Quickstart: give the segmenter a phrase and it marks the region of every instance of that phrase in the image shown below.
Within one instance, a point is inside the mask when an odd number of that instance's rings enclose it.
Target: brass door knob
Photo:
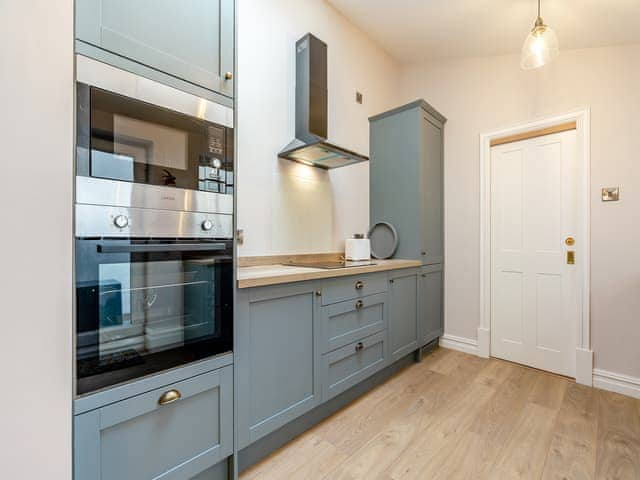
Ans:
[[[158,405],[165,405],[173,403],[177,401],[181,398],[181,393],[177,390],[175,388],[164,393],[158,400]]]
[[[355,308],[358,309],[362,309],[364,305],[363,301],[362,300],[358,300],[355,305]]]
[[[567,237],[565,240],[565,244],[568,246],[573,246],[575,243],[575,239],[572,237]]]
[[[231,80],[233,79],[233,73],[231,72],[226,72],[224,77],[226,81]]]
[[[357,281],[355,284],[355,288],[356,290],[360,290],[363,289],[364,285],[365,284],[361,281]]]

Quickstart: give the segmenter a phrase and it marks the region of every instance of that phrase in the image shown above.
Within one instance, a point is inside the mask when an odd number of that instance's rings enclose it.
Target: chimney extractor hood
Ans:
[[[326,169],[336,168],[369,160],[368,157],[327,142],[328,103],[327,76],[327,45],[316,37],[309,33],[296,42],[296,73],[295,130],[296,138],[279,153],[279,157]]]

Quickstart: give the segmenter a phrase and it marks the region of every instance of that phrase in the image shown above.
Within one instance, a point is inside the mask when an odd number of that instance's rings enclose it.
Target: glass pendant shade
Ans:
[[[535,26],[525,40],[522,48],[521,57],[521,67],[526,70],[539,68],[549,63],[559,55],[559,46],[558,39],[554,31],[549,27],[543,23],[542,19],[538,17]]]

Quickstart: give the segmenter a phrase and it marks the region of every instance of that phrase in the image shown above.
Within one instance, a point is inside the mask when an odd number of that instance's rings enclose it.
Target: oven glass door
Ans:
[[[78,174],[105,179],[220,193],[232,193],[233,185],[233,130],[204,120],[134,99],[85,85],[78,84],[78,140],[80,148],[78,158]]]
[[[77,394],[82,394],[231,350],[232,344],[233,314],[232,310],[233,290],[231,244],[227,242],[173,240],[169,241],[76,239],[77,359]]]

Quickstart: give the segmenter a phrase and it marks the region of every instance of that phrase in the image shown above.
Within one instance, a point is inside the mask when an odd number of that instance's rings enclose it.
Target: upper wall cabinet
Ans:
[[[229,98],[233,97],[234,45],[234,0],[76,0],[76,48],[77,52],[189,92],[215,100],[220,100],[219,95]]]

